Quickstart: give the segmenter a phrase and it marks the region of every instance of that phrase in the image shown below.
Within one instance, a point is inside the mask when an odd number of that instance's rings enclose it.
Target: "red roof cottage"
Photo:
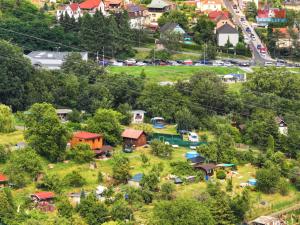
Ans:
[[[3,174],[0,173],[0,187],[4,187],[8,182],[8,177]]]
[[[31,199],[35,202],[38,202],[45,201],[49,202],[53,200],[55,196],[53,192],[39,192],[31,195]]]
[[[137,147],[145,145],[147,141],[146,137],[146,133],[144,132],[145,131],[132,129],[128,128],[130,129],[125,129],[122,134],[123,141],[125,145],[130,146],[135,145]]]
[[[92,150],[101,149],[103,146],[103,136],[100,134],[92,133],[83,131],[79,131],[79,132],[74,133],[72,138],[71,141],[71,147],[75,147],[77,144],[81,143],[85,143],[89,145]]]

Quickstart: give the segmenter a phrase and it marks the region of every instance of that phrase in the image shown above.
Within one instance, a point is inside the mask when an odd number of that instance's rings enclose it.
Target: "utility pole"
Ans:
[[[154,65],[156,65],[155,62],[155,54],[156,42],[156,38],[154,41],[153,55],[153,61]]]
[[[104,47],[103,45],[102,58],[102,65],[104,68]]]
[[[99,63],[99,59],[98,52],[97,50],[96,56],[96,60],[97,64]]]

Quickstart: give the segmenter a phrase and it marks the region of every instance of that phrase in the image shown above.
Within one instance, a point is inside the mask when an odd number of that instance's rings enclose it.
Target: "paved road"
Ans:
[[[264,62],[273,61],[269,54],[267,53],[263,56],[257,49],[257,45],[259,45],[264,46],[259,37],[248,21],[246,19],[242,24],[241,19],[242,17],[246,18],[242,11],[239,7],[236,2],[228,0],[224,0],[224,4],[231,14],[232,14],[234,23],[239,26],[242,30],[244,37],[249,39],[249,45],[252,52],[252,56],[254,61],[258,64],[264,65],[266,63]],[[251,31],[251,32],[255,37],[255,39],[252,39],[249,34],[249,33],[245,32],[247,27],[249,27]],[[233,4],[237,4],[237,10],[233,9]],[[237,14],[236,11],[240,11]]]

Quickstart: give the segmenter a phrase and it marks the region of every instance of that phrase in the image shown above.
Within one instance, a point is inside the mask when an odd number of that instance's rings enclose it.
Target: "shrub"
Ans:
[[[284,196],[288,195],[289,191],[289,183],[283,178],[281,178],[278,184],[278,190],[280,194]]]
[[[86,185],[86,181],[78,172],[74,171],[70,173],[65,176],[63,180],[66,185],[70,187],[82,187],[85,183]]]
[[[164,143],[158,140],[153,140],[151,143],[151,150],[153,155],[163,158],[171,158],[173,150],[173,148],[171,146]]]
[[[133,212],[132,210],[125,201],[119,201],[121,200],[117,201],[112,205],[111,213],[113,220],[117,220],[124,221],[130,219],[132,219]]]
[[[38,182],[36,186],[37,186],[37,188],[46,190],[50,191],[54,191],[58,193],[62,193],[61,192],[63,188],[63,184],[62,182],[56,174],[52,175],[45,175],[42,181]]]
[[[161,185],[160,195],[162,199],[167,200],[171,200],[173,197],[173,195],[172,195],[174,191],[175,187],[174,188],[174,184],[170,183],[165,183]]]
[[[216,173],[216,175],[217,179],[221,179],[222,180],[226,178],[226,173],[222,170],[218,170]]]
[[[0,145],[0,163],[5,163],[7,160],[9,156],[8,152],[7,151],[3,145]]]
[[[257,189],[265,193],[273,193],[275,192],[279,182],[280,178],[280,174],[277,168],[264,168],[263,169],[259,169],[256,173],[257,185]]]
[[[104,181],[104,177],[101,171],[99,171],[97,177],[97,179],[98,183],[102,183]]]
[[[91,149],[89,145],[84,143],[79,143],[81,144],[77,144],[71,151],[71,156],[74,161],[78,163],[85,163],[93,161],[95,155],[93,151]]]

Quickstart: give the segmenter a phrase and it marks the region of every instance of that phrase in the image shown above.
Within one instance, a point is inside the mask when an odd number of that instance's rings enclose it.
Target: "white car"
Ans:
[[[228,62],[224,62],[224,66],[228,67],[232,66],[232,63]]]
[[[220,60],[216,60],[213,62],[213,66],[223,66],[224,64],[224,62]]]
[[[114,61],[112,64],[112,66],[120,66],[120,67],[124,65],[123,62]]]
[[[132,65],[136,64],[136,60],[134,59],[129,59],[125,60],[125,63],[128,65]]]
[[[193,132],[189,132],[188,136],[188,140],[192,142],[199,142],[199,138],[197,134]]]
[[[146,66],[147,64],[143,62],[138,62],[137,61],[136,66]]]

